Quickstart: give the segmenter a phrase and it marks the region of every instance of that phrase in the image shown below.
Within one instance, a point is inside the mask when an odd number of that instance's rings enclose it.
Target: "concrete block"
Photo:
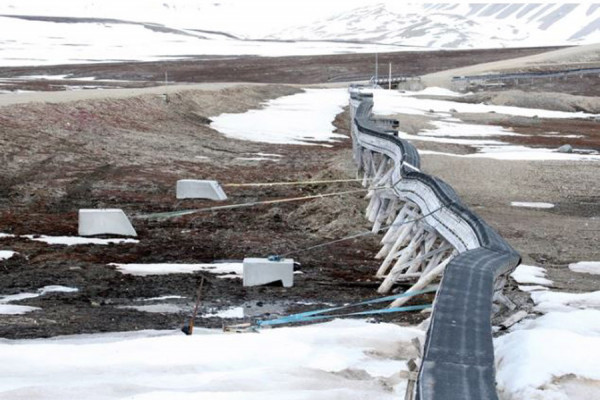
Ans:
[[[125,213],[120,209],[79,209],[79,225],[78,232],[80,236],[88,236],[104,234],[113,234],[127,236],[137,236],[136,232]]]
[[[284,287],[293,287],[294,265],[293,259],[283,259],[279,261],[270,261],[265,258],[245,258],[243,261],[243,286],[257,286],[279,281],[282,281]]]
[[[176,193],[177,199],[193,199],[197,198],[202,199],[208,199],[218,201],[222,201],[228,199],[224,191],[217,181],[184,179],[186,180],[178,180],[177,183]]]

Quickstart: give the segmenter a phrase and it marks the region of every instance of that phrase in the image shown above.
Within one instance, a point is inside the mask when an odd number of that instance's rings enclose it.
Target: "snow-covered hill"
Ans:
[[[286,29],[270,37],[288,39],[335,39],[368,41],[392,44],[399,44],[432,48],[484,48],[587,44],[600,42],[600,4],[578,3],[555,3],[551,4],[535,3],[483,3],[473,4],[453,3],[405,4],[395,2],[376,4],[354,9],[314,23]]]
[[[154,60],[209,55],[305,55],[399,50],[419,48],[482,48],[561,45],[600,42],[600,4],[482,3],[478,4],[448,3],[409,4],[393,0],[347,0],[341,1],[297,0],[77,0],[3,0],[0,4],[0,65],[24,65],[139,60]]]

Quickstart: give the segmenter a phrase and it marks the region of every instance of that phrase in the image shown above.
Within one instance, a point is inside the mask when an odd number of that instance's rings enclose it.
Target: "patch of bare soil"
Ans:
[[[454,101],[469,103],[488,103],[496,105],[501,105],[518,107],[570,112],[582,112],[594,114],[600,113],[600,98],[591,96],[570,95],[562,93],[550,92],[529,92],[515,89],[498,92],[482,92],[463,97],[457,97]]]
[[[576,148],[581,149],[600,151],[600,122],[592,119],[548,119],[544,118],[512,116],[496,114],[481,114],[455,113],[454,116],[466,122],[499,126],[510,129],[523,136],[504,136],[496,138],[507,143],[523,145],[534,147],[557,148],[565,144],[569,144]]]
[[[600,76],[597,74],[585,74],[583,75],[575,75],[556,78],[543,78],[527,79],[527,78],[508,80],[503,80],[501,84],[497,86],[491,85],[471,86],[469,90],[479,91],[477,90],[496,92],[502,92],[508,90],[517,90],[524,91],[529,93],[534,92],[549,92],[576,95],[579,96],[600,96]]]
[[[368,229],[364,215],[364,193],[301,202],[196,214],[165,220],[132,219],[140,240],[138,244],[61,246],[31,241],[21,237],[0,239],[0,247],[18,252],[15,257],[0,262],[0,295],[33,292],[46,285],[63,285],[79,288],[79,292],[50,294],[13,303],[43,308],[28,314],[0,318],[0,337],[13,338],[43,337],[64,334],[141,329],[178,328],[189,314],[200,279],[206,277],[203,307],[219,309],[236,306],[247,307],[252,318],[308,308],[297,304],[299,300],[320,303],[340,304],[376,296],[377,281],[373,278],[378,262],[372,259],[379,246],[375,236],[290,255],[301,264],[293,289],[274,286],[243,288],[240,279],[222,279],[207,273],[181,274],[142,277],[122,274],[108,263],[203,263],[287,253]],[[153,212],[214,206],[214,202],[174,199],[175,181],[184,178],[208,178],[225,183],[354,178],[357,170],[352,164],[349,139],[335,143],[333,147],[273,145],[228,139],[209,128],[210,116],[225,112],[240,112],[257,106],[266,99],[298,92],[297,88],[273,85],[230,88],[216,91],[185,91],[165,98],[148,95],[123,99],[109,99],[56,104],[36,103],[3,107],[0,136],[3,152],[0,173],[0,231],[21,234],[77,235],[77,209],[109,207],[122,208],[131,216]],[[326,185],[227,189],[230,204],[359,189],[357,182]],[[184,296],[171,301],[181,312],[148,313],[124,307],[152,304],[142,300],[165,295]],[[278,161],[252,161],[240,160],[259,152],[283,155]],[[217,317],[199,319],[198,326],[219,327],[225,322]],[[336,119],[339,132],[348,134],[347,111]],[[394,320],[416,322],[422,319],[421,313],[392,316]]]
[[[9,77],[10,81],[0,82],[0,89],[9,90],[64,90],[70,86],[137,87],[164,85],[166,71],[170,82],[245,82],[309,84],[331,82],[344,82],[369,79],[373,73],[375,54],[344,54],[340,55],[306,56],[294,57],[215,57],[193,58],[175,61],[128,63],[112,63],[31,67],[8,67],[0,68],[0,81]],[[418,75],[471,64],[475,60],[481,63],[543,53],[556,48],[518,48],[516,49],[467,50],[379,53],[379,59],[383,75],[387,74],[387,63],[392,63],[394,75]],[[26,75],[68,75],[66,80],[31,80],[18,78]],[[82,81],[77,79],[90,77],[114,82]]]

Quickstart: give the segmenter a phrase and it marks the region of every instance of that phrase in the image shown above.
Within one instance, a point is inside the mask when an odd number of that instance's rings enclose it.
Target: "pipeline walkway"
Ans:
[[[378,292],[384,293],[390,290],[392,285],[406,275],[416,276],[419,280],[408,291],[420,290],[430,284],[432,280],[441,277],[440,285],[434,302],[430,325],[427,334],[418,376],[416,399],[424,400],[497,400],[491,321],[492,314],[502,306],[492,301],[508,304],[502,293],[507,276],[520,262],[520,256],[494,229],[462,203],[455,191],[443,180],[420,171],[420,156],[412,144],[389,133],[372,118],[373,93],[369,90],[356,85],[349,88],[352,125],[353,157],[364,177],[363,185],[373,187],[389,184],[391,189],[370,192],[371,201],[367,210],[368,217],[374,224],[373,230],[377,232],[385,222],[399,222],[421,216],[419,220],[386,232],[382,241],[383,246],[377,257],[384,259],[378,274],[386,277]],[[401,307],[403,299],[396,299],[390,307]]]

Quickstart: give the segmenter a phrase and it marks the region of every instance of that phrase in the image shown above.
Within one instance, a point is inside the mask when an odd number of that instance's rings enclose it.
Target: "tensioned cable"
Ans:
[[[275,204],[298,201],[335,196],[363,192],[367,192],[373,190],[387,189],[390,186],[382,186],[383,187],[357,189],[355,190],[321,194],[299,197],[270,200],[268,200],[244,203],[209,207],[197,209],[186,210],[156,213],[134,216],[133,219],[158,219],[178,217],[197,213],[206,212],[217,211],[255,206],[260,205]]]
[[[376,232],[370,231],[366,231],[338,239],[323,243],[312,246],[302,249],[297,249],[278,256],[281,257],[286,257],[290,255],[307,251],[312,250],[316,248],[325,247],[337,243],[361,237],[365,236],[378,234],[381,231],[386,231],[394,227],[401,226],[410,223],[419,221],[427,217],[444,208],[449,207],[452,203],[446,205],[442,205],[434,210],[415,219],[402,221],[402,222],[389,225],[380,229]]]
[[[302,181],[280,182],[270,182],[248,183],[229,183],[220,185],[223,187],[249,187],[272,186],[299,185],[310,185],[330,183],[356,182],[362,182],[364,178],[356,178],[352,179],[325,180],[313,181]],[[372,180],[372,178],[368,178],[368,180]]]

